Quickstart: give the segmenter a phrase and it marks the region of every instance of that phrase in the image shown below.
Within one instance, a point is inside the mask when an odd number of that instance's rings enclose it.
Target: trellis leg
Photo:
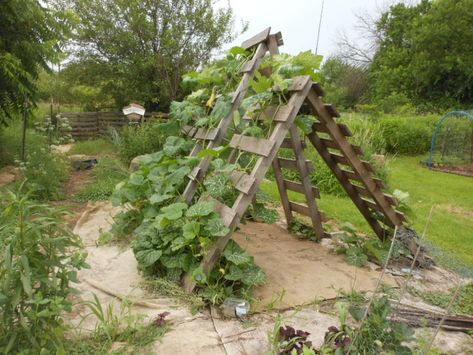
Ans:
[[[277,157],[273,160],[272,165],[276,182],[278,189],[282,205],[286,219],[286,223],[288,228],[290,227],[293,221],[293,217],[292,212],[290,206],[288,194],[284,184],[284,180],[279,162]]]

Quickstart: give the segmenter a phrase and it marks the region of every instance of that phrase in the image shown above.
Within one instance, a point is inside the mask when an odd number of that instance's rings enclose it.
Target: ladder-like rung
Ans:
[[[319,83],[315,82],[312,85],[312,90],[313,88],[317,95],[317,96],[321,97],[325,95],[325,93],[322,87]]]
[[[328,148],[334,149],[341,150],[340,146],[334,141],[330,139],[324,138],[320,138],[320,141]],[[351,145],[357,155],[363,155],[363,153],[362,148],[356,145]]]
[[[294,106],[290,105],[286,105],[278,107],[276,113],[274,117],[274,121],[279,122],[286,122],[287,120],[291,115],[294,110]]]
[[[195,166],[192,171],[187,175],[189,179],[195,181],[195,180],[199,180],[201,176],[200,177],[202,169],[198,166]]]
[[[195,134],[193,136],[194,139],[209,140],[214,140],[216,137],[218,133],[218,128],[199,128]]]
[[[241,67],[240,72],[243,73],[247,73],[252,71],[258,58],[254,57],[252,59],[248,61]]]
[[[247,194],[249,194],[254,186],[255,182],[255,178],[243,172],[235,170],[231,173],[230,178],[236,189],[241,192]]]
[[[239,149],[244,151],[262,156],[267,157],[269,156],[274,146],[275,142],[270,140],[241,135],[235,134],[232,138],[229,145],[230,147]]]
[[[320,122],[315,122],[313,126],[315,130],[315,131],[320,132],[326,133],[330,133],[329,129],[326,126],[326,125]],[[345,124],[339,123],[337,125],[340,130],[345,137],[350,137],[352,136],[352,132],[350,130]]]
[[[268,40],[270,33],[271,27],[269,27],[264,30],[256,35],[247,40],[244,41],[241,45],[241,47],[247,50],[259,44]]]
[[[206,196],[206,200],[214,203],[214,211],[218,214],[219,214],[222,219],[227,227],[230,226],[236,214],[234,210],[214,198],[210,196]]]
[[[380,207],[374,202],[370,200],[363,198],[361,199],[367,204],[368,208],[369,208],[378,212],[384,215],[385,214],[383,209]],[[401,212],[397,210],[394,210],[394,211],[399,218],[404,221],[406,221],[406,219],[405,215]]]
[[[355,180],[361,182],[362,182],[362,179],[355,173],[351,171],[343,169],[341,169],[348,179]],[[371,177],[379,188],[383,189],[387,188],[387,187],[383,181],[375,177]]]
[[[333,117],[340,117],[340,114],[333,105],[329,104],[326,104],[324,105],[326,109],[332,118]]]
[[[293,159],[282,158],[278,158],[278,161],[281,167],[282,168],[290,170],[296,170],[297,172],[298,168],[297,161]],[[313,171],[314,169],[314,167],[312,161],[308,160],[306,160],[306,165],[309,172]]]
[[[192,138],[195,133],[197,132],[197,128],[194,127],[189,125],[186,125],[181,129],[183,133],[191,138]]]
[[[281,145],[281,148],[293,149],[293,145],[292,140],[291,138],[285,138]],[[305,142],[301,140],[300,142],[303,149],[305,149],[307,146]]]
[[[291,85],[289,86],[288,91],[292,91],[295,92],[303,90],[306,86],[309,80],[311,80],[310,76],[298,76],[291,79],[293,80],[293,81]]]
[[[349,161],[345,156],[333,153],[330,153],[330,155],[335,162],[346,165],[351,166],[350,162]],[[362,160],[361,161],[367,171],[372,172],[374,171],[372,166],[369,162]]]
[[[285,188],[289,190],[303,194],[305,194],[305,190],[303,185],[301,183],[289,180],[283,180]],[[312,187],[312,191],[315,198],[320,199],[320,192],[318,188],[313,186]]]
[[[372,195],[366,188],[356,185],[352,185],[359,194],[366,197],[372,197]],[[384,196],[389,203],[390,204],[394,206],[398,205],[397,204],[397,201],[392,195],[386,194],[383,193]]]
[[[290,201],[289,200],[289,205],[291,209],[291,211],[301,214],[308,217],[311,217],[310,209],[307,205]],[[318,212],[323,222],[327,221],[327,217],[326,216],[323,212],[319,211]]]

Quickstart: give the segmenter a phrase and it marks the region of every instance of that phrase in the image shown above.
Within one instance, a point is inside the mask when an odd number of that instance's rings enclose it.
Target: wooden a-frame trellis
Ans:
[[[350,144],[347,138],[352,135],[347,126],[334,120],[340,115],[331,105],[324,104],[321,98],[324,93],[320,85],[312,81],[310,76],[295,77],[289,91],[290,97],[286,105],[268,108],[261,114],[271,117],[274,125],[268,139],[257,138],[233,133],[229,146],[233,149],[257,155],[258,159],[250,175],[236,170],[230,177],[239,194],[231,208],[214,199],[216,209],[230,230],[226,236],[219,238],[213,246],[207,250],[202,263],[203,272],[209,273],[220,256],[245,212],[254,199],[256,192],[268,169],[272,166],[288,226],[293,219],[293,213],[299,213],[310,218],[317,239],[331,236],[323,230],[324,214],[318,209],[317,200],[320,196],[319,190],[311,184],[309,175],[313,165],[304,156],[305,140],[312,144],[336,177],[348,195],[380,239],[389,237],[389,229],[402,225],[406,217],[394,207],[398,204],[393,197],[383,192],[384,183],[372,175],[374,170],[369,163],[361,159],[362,151],[360,147]],[[189,126],[184,129],[186,134],[196,140],[196,144],[190,155],[196,156],[204,147],[215,148],[220,146],[231,124],[234,113],[239,107],[247,91],[249,84],[266,53],[277,54],[282,41],[281,33],[271,34],[269,28],[241,44],[244,49],[254,49],[253,57],[241,68],[242,78],[233,98],[230,113],[222,119],[216,128],[194,128]],[[194,199],[199,181],[205,177],[210,165],[211,157],[205,157],[189,176],[190,180],[184,193],[185,200],[188,204]],[[304,141],[294,122],[303,105],[308,107],[317,120]],[[297,203],[289,200],[288,189],[305,195],[306,204]],[[278,153],[280,148],[294,149],[295,160],[279,157]],[[300,181],[292,181],[284,177],[283,169],[298,171]],[[195,283],[190,274],[185,274],[184,287],[189,292],[194,289]]]

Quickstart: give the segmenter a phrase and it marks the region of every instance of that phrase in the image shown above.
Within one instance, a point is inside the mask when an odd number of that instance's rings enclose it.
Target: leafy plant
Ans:
[[[90,334],[84,335],[79,331],[71,340],[67,346],[67,354],[74,354],[109,353],[114,343],[123,343],[120,349],[121,352],[137,350],[142,351],[145,346],[153,342],[164,335],[169,329],[165,318],[171,313],[167,312],[160,313],[157,317],[150,322],[146,322],[143,315],[132,314],[132,304],[126,300],[121,302],[119,312],[115,310],[114,303],[110,303],[105,308],[94,293],[94,300],[82,303],[91,311],[83,319],[93,316],[97,321],[95,328]]]
[[[61,318],[62,314],[71,310],[70,296],[72,291],[70,282],[77,282],[76,271],[87,266],[85,260],[86,254],[81,249],[82,245],[80,239],[68,230],[63,220],[65,212],[50,206],[33,202],[28,194],[23,194],[21,188],[17,193],[9,192],[1,196],[0,231],[0,240],[2,252],[0,259],[0,274],[1,278],[0,301],[1,318],[0,327],[0,351],[5,354],[19,352],[42,353],[46,351],[55,351],[64,353],[64,342],[63,333],[67,329]]]
[[[49,146],[45,145],[35,150],[29,150],[26,158],[26,162],[18,162],[23,175],[26,180],[26,187],[33,192],[31,196],[41,200],[60,199],[63,195],[63,184],[68,179],[70,171],[70,167],[68,159],[53,150]]]
[[[370,260],[380,265],[384,265],[390,246],[390,240],[382,241],[376,238],[370,238],[359,235],[355,227],[349,223],[342,223],[343,233],[340,239],[340,245],[337,252],[344,254],[347,262],[351,265],[360,267],[365,265]],[[397,240],[394,246],[391,257],[394,259],[403,256],[410,255],[408,250],[401,241]]]
[[[56,117],[57,122],[54,124],[50,116],[47,116],[42,120],[38,122],[35,122],[35,127],[36,131],[48,138],[49,142],[54,145],[65,144],[74,142],[71,134],[72,128],[67,118],[62,116],[59,113]]]

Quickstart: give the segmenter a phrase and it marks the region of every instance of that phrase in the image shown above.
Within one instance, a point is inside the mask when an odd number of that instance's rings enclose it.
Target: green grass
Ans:
[[[426,223],[432,205],[436,205],[432,218],[427,239],[444,252],[434,255],[442,265],[455,269],[457,265],[451,265],[455,262],[449,259],[451,255],[459,259],[469,268],[473,269],[473,199],[471,194],[473,190],[473,178],[465,177],[428,170],[419,163],[424,157],[408,157],[401,156],[391,158],[388,166],[390,175],[389,179],[391,190],[397,189],[410,193],[409,205],[414,212],[409,216],[415,229],[421,234]],[[323,194],[318,206],[329,216],[341,222],[350,222],[362,232],[370,232],[369,227],[362,216],[347,197],[339,197]],[[275,183],[266,181],[262,185],[261,189],[273,199],[280,200]],[[296,193],[290,193],[290,197],[295,201],[304,201],[304,197]]]
[[[109,141],[105,139],[99,139],[79,141],[74,143],[71,149],[68,153],[70,155],[76,154],[93,155],[113,155],[117,153],[115,146]]]

